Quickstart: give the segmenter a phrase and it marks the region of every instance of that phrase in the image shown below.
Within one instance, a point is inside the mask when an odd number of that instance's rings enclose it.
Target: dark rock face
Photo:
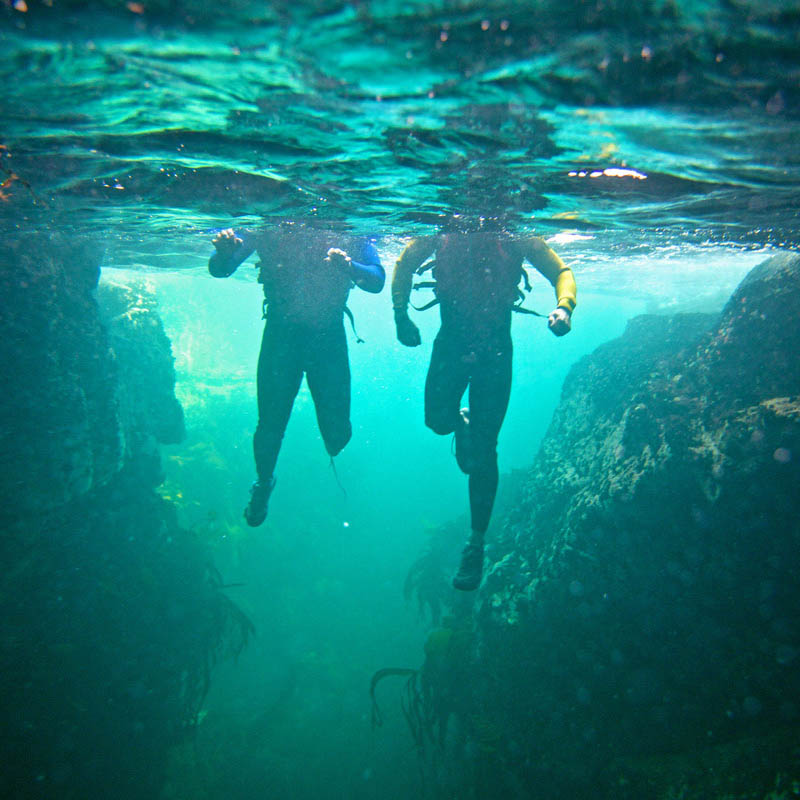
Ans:
[[[178,525],[174,507],[153,490],[161,481],[158,442],[177,441],[183,434],[182,410],[175,397],[171,349],[149,296],[129,287],[104,287],[100,293],[104,308],[102,316],[95,298],[100,254],[91,247],[45,236],[0,250],[0,359],[7,382],[0,397],[0,492],[3,535],[0,539],[0,672],[1,676],[0,796],[19,798],[157,798],[169,749],[191,727],[207,687],[211,664],[225,646],[242,646],[248,625],[219,590],[219,583],[198,540]]]
[[[0,456],[0,516],[47,512],[106,484],[122,467],[148,452],[156,453],[156,443],[176,443],[184,436],[182,410],[174,395],[175,378],[170,343],[159,320],[154,299],[140,288],[104,285],[97,291],[100,251],[89,244],[40,236],[0,250],[0,287],[4,300],[0,315],[0,366],[12,383],[0,396],[0,421],[3,439]]]
[[[99,320],[93,292],[99,278],[99,254],[90,245],[42,236],[3,246],[0,252],[0,365],[8,383],[0,396],[0,502],[1,514],[22,515],[50,510],[79,497],[110,479],[121,467],[123,439],[116,405],[116,371],[105,331]]]
[[[796,395],[800,384],[800,363],[796,351],[800,298],[797,273],[797,256],[782,253],[764,262],[752,270],[739,286],[725,307],[716,335],[710,343],[707,364],[708,378],[722,399],[733,397],[738,403],[757,403],[766,398]]]
[[[800,256],[779,254],[754,269],[736,290],[719,319],[697,315],[633,319],[623,337],[579,362],[569,375],[558,410],[514,511],[506,519],[480,602],[473,703],[506,737],[485,759],[482,774],[496,797],[518,796],[520,786],[538,786],[535,797],[661,797],[611,765],[615,760],[703,748],[800,724],[800,594],[796,580],[800,563],[800,376]]]
[[[155,298],[149,294],[142,283],[132,285],[104,283],[99,286],[98,297],[102,320],[108,332],[110,345],[117,367],[117,406],[122,428],[125,432],[126,453],[132,458],[157,453],[157,443],[171,444],[180,442],[185,434],[182,407],[174,395],[175,375],[170,343],[158,314]],[[157,472],[154,486],[161,482],[160,472]]]

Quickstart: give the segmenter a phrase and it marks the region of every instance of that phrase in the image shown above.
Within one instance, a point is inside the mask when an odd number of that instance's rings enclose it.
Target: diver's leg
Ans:
[[[476,367],[470,384],[469,397],[470,404],[469,425],[472,450],[473,466],[470,472],[469,484],[472,530],[482,534],[487,530],[498,485],[497,440],[508,407],[512,377],[512,345],[510,338],[482,356]]]
[[[480,583],[483,569],[484,536],[489,524],[498,484],[497,440],[508,405],[512,375],[512,348],[510,339],[500,346],[493,348],[482,356],[473,373],[469,394],[470,402],[469,427],[472,463],[469,475],[469,493],[471,517],[471,534],[463,551],[459,568],[453,580],[454,588],[466,591],[475,590]]]
[[[470,355],[456,340],[441,329],[433,344],[431,359],[426,378],[424,399],[425,413],[425,425],[436,433],[442,435],[453,433],[461,423],[460,408],[461,399],[468,385],[471,365]]]
[[[350,440],[352,433],[350,417],[351,391],[351,380],[346,335],[343,324],[319,332],[316,336],[307,358],[306,367],[307,382],[315,406],[318,424],[327,451],[331,457],[336,456]]]
[[[253,440],[254,454],[258,479],[251,489],[251,498],[245,513],[248,523],[253,526],[261,524],[266,516],[268,500],[275,482],[273,475],[278,456],[293,404],[301,383],[303,372],[297,344],[290,330],[280,324],[268,322],[265,326],[258,363],[257,377],[258,421]]]

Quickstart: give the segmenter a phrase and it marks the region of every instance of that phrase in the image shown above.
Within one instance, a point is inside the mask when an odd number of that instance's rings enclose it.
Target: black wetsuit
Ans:
[[[305,374],[315,407],[319,427],[327,451],[332,457],[339,453],[351,437],[350,408],[350,371],[343,315],[348,294],[353,284],[373,293],[381,292],[386,276],[371,240],[302,229],[242,236],[242,243],[227,260],[216,254],[209,261],[209,271],[216,277],[227,277],[256,249],[261,260],[259,280],[264,285],[266,320],[257,370],[258,422],[254,437],[254,453],[259,481],[270,481],[295,399]],[[330,247],[342,248],[353,259],[346,270],[338,269],[325,259]]]
[[[450,308],[443,302],[441,306],[442,325],[434,341],[425,386],[425,424],[437,434],[451,434],[461,423],[460,410],[462,398],[468,387],[469,426],[471,446],[472,466],[469,472],[469,493],[472,530],[485,532],[489,524],[498,482],[497,441],[508,406],[512,381],[512,365],[511,312],[510,308],[494,329],[477,331],[464,323],[463,318],[449,320]]]
[[[498,235],[474,233],[435,236],[415,240],[405,249],[396,266],[392,287],[396,320],[407,320],[407,309],[414,273],[423,269],[427,259],[435,255],[434,275],[436,296],[440,306],[441,326],[434,342],[425,387],[425,423],[435,432],[442,435],[458,432],[464,424],[460,412],[462,397],[468,388],[470,460],[468,471],[472,531],[483,534],[488,527],[498,483],[497,440],[508,407],[512,378],[512,359],[511,318],[525,259],[535,266],[555,286],[558,303],[571,312],[575,304],[574,280],[570,269],[536,236],[518,240]]]
[[[470,237],[441,237],[436,252],[437,297],[440,303],[441,327],[434,342],[425,387],[425,424],[439,435],[453,433],[461,423],[460,408],[462,398],[468,389],[470,457],[469,490],[472,530],[483,533],[488,528],[498,483],[497,441],[509,404],[512,379],[512,360],[511,317],[522,266],[522,256],[510,241],[504,244],[494,236],[474,235]]]

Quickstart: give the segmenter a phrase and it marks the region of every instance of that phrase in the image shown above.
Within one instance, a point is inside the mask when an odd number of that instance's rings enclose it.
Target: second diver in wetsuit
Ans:
[[[249,526],[258,526],[266,519],[269,499],[275,485],[274,469],[296,395],[305,376],[314,403],[318,425],[327,451],[332,458],[339,453],[351,438],[350,405],[350,370],[344,320],[348,295],[353,285],[371,293],[381,292],[386,276],[373,242],[367,238],[348,237],[296,224],[285,224],[274,230],[239,236],[231,229],[224,230],[212,240],[216,251],[210,258],[208,268],[213,277],[228,277],[256,250],[261,261],[259,278],[264,290],[265,324],[257,370],[258,421],[253,440],[257,476],[244,515]]]
[[[555,290],[557,306],[548,316],[548,328],[558,337],[570,332],[572,312],[576,304],[576,286],[572,271],[540,237],[514,239],[492,232],[477,231],[470,233],[450,233],[416,239],[409,243],[398,260],[392,280],[392,296],[397,337],[406,346],[420,345],[420,333],[407,311],[414,275],[423,270],[433,255],[436,298],[440,306],[441,326],[435,339],[425,385],[425,422],[435,433],[443,435],[454,433],[457,464],[469,477],[471,531],[452,585],[466,591],[477,588],[482,578],[485,533],[488,527],[498,485],[497,439],[508,406],[512,376],[511,313],[517,299],[525,259],[547,278]],[[461,408],[461,399],[469,387],[469,408]]]

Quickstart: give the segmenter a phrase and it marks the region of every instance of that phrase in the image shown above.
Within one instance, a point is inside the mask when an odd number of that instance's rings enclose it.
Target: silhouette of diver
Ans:
[[[548,316],[548,327],[559,337],[571,331],[571,316],[576,304],[576,285],[572,271],[541,238],[532,236],[515,239],[496,231],[446,233],[412,240],[401,254],[394,271],[391,288],[397,337],[402,344],[413,348],[421,343],[419,330],[407,313],[414,276],[427,272],[431,256],[434,282],[422,285],[433,286],[440,309],[441,327],[435,339],[425,385],[425,424],[439,435],[455,433],[455,454],[460,469],[469,476],[471,531],[452,585],[466,592],[478,588],[482,576],[485,538],[498,485],[497,439],[508,406],[512,377],[511,314],[520,295],[519,285],[526,260],[550,281],[555,290],[557,306]],[[461,398],[469,388],[469,408],[461,408]]]
[[[304,374],[315,406],[319,429],[330,457],[337,455],[351,438],[350,405],[350,371],[347,344],[343,320],[348,294],[354,285],[368,292],[379,293],[385,284],[385,273],[372,240],[323,231],[297,223],[285,223],[273,230],[238,235],[231,229],[224,230],[212,240],[216,250],[207,264],[212,277],[230,277],[242,262],[257,250],[259,257],[259,282],[263,283],[265,324],[257,370],[258,422],[253,441],[257,476],[244,515],[248,525],[259,526],[267,516],[269,498],[275,485],[274,469],[293,405]]]

